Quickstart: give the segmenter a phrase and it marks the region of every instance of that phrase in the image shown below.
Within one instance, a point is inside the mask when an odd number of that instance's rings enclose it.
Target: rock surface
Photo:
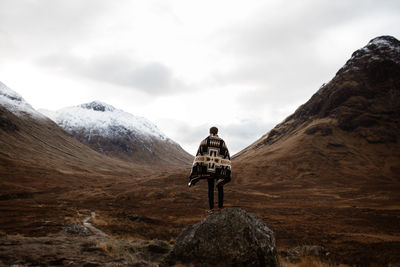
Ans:
[[[285,258],[291,262],[298,262],[302,259],[301,258],[309,256],[320,257],[328,256],[330,253],[326,251],[324,247],[323,246],[315,245],[302,245],[304,246],[299,246],[292,248],[291,248],[281,254],[285,257]]]
[[[278,261],[273,231],[266,226],[261,220],[241,209],[237,208],[225,208],[224,210],[212,214],[197,224],[187,226],[178,237],[171,253],[168,258],[168,264],[183,263],[192,263],[198,266],[278,266]]]
[[[69,222],[64,228],[61,232],[62,234],[80,236],[90,236],[91,234],[89,230],[85,227],[79,224],[73,222]]]

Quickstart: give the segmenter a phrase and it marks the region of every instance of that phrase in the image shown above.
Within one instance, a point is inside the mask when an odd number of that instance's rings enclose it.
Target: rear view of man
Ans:
[[[231,163],[228,149],[223,139],[218,136],[218,129],[215,127],[210,127],[210,135],[201,142],[194,160],[191,173],[189,177],[189,181],[188,186],[190,187],[196,184],[200,179],[208,179],[208,192],[210,212],[213,212],[214,206],[214,184],[216,184],[218,191],[218,205],[219,209],[223,209],[223,201],[224,195],[223,190],[223,186],[231,180]]]

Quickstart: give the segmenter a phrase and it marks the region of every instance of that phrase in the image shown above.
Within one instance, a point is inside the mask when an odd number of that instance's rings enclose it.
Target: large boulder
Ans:
[[[266,226],[263,221],[241,209],[237,208],[226,208],[221,211],[213,213],[202,221],[194,225],[190,225],[185,228],[178,237],[172,251],[167,260],[169,264],[182,263],[192,263],[196,266],[278,266],[278,259],[275,244],[274,232]]]

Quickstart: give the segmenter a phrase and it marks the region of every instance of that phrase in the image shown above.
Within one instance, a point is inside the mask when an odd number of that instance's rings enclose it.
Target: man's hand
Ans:
[[[195,178],[193,178],[189,181],[188,186],[189,187],[191,187],[195,185],[200,179],[197,177]]]
[[[221,178],[217,180],[216,185],[217,186],[223,186],[224,184],[224,179]]]

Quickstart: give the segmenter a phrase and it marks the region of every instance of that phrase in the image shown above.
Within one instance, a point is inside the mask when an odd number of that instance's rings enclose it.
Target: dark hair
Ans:
[[[210,128],[210,134],[218,134],[218,128],[214,126]]]

